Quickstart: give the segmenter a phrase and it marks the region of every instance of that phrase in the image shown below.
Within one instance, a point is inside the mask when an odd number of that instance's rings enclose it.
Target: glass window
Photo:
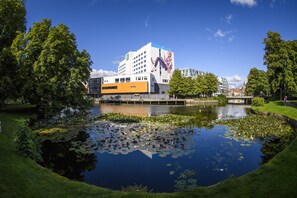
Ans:
[[[120,78],[120,82],[124,82],[125,80],[125,78]]]
[[[118,83],[119,82],[119,78],[116,78],[115,81],[115,83]]]
[[[145,75],[144,80],[147,80],[147,76],[146,77]],[[144,69],[144,71],[145,71],[145,70]]]
[[[130,77],[128,77],[127,79],[126,77],[126,82],[130,82]]]

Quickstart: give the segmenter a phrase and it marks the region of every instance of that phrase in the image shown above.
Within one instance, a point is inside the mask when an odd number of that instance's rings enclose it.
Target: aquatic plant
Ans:
[[[140,184],[140,185],[135,184],[133,185],[128,185],[127,187],[123,187],[122,185],[121,189],[122,191],[129,192],[145,192],[147,193],[152,192],[152,188],[151,190],[147,188],[149,187],[145,186],[144,186]]]
[[[195,179],[196,175],[196,172],[193,170],[187,169],[183,171],[177,179],[176,181],[175,179],[175,185],[176,191],[183,191],[191,189],[197,187],[197,179]]]
[[[254,116],[249,116],[238,119],[223,120],[217,121],[217,124],[226,125],[230,127],[230,132],[225,134],[229,137],[231,137],[234,139],[248,140],[252,140],[255,138],[268,138],[266,137],[275,138],[280,138],[289,136],[294,135],[294,130],[284,121],[278,119],[272,116],[252,115]]]
[[[108,120],[113,122],[126,123],[137,123],[141,121],[142,119],[142,117],[138,116],[127,115],[120,113],[108,113],[100,115],[95,118],[97,120],[102,120],[100,119]]]

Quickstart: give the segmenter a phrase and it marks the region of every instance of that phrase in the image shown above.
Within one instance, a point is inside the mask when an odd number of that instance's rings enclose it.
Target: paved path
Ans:
[[[292,107],[297,108],[297,102],[293,102],[287,101],[286,104],[287,106],[291,106]],[[284,104],[285,104],[285,103],[284,102]]]

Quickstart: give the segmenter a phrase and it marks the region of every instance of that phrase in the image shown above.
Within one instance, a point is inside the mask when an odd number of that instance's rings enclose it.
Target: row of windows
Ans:
[[[146,52],[145,50],[143,53],[142,51],[142,53],[137,55],[137,56],[134,57],[134,60],[147,53]]]
[[[119,66],[119,68],[121,68],[125,67],[126,64],[124,62],[124,64]]]
[[[128,78],[119,78],[121,79],[117,78],[115,79],[115,83],[117,83],[122,82],[120,83],[125,82],[130,82],[130,77],[126,77]]]
[[[144,56],[139,58],[132,62],[135,63],[139,62],[147,57],[146,56],[146,55],[144,55]]]
[[[106,90],[117,89],[117,86],[109,86],[105,87],[102,87],[102,90]]]
[[[135,73],[135,74],[139,74],[147,71],[146,70],[145,68],[144,70],[143,70],[136,72]]]
[[[139,69],[146,68],[146,64],[144,65],[143,65],[132,70],[134,71],[141,70]]]

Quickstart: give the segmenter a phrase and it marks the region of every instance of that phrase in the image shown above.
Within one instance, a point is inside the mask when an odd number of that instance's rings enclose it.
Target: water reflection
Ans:
[[[43,160],[42,165],[53,170],[53,171],[70,179],[82,181],[84,180],[83,171],[89,171],[94,170],[96,166],[96,158],[94,153],[88,153],[76,152],[70,148],[73,148],[72,142],[77,141],[86,142],[89,138],[89,136],[86,132],[82,131],[77,135],[77,137],[70,141],[64,142],[54,142],[47,140],[43,142],[42,146]]]
[[[198,128],[175,128],[169,125],[143,124],[119,124],[103,121],[105,122],[99,122],[91,126],[87,129],[87,133],[90,134],[91,139],[93,140],[91,144],[96,146],[96,151],[102,153],[106,152],[114,155],[121,154],[127,154],[135,151],[139,151],[152,159],[154,154],[158,154],[159,156],[164,157],[168,155],[174,158],[180,157],[184,155],[188,155],[194,152],[193,147],[194,142],[193,140],[193,136],[198,134]]]
[[[224,107],[210,106],[201,106],[121,105],[102,104],[94,107],[91,111],[94,115],[109,112],[117,112],[136,115],[147,116],[166,114],[193,115],[192,127],[173,127],[168,123],[164,125],[153,123],[122,124],[103,121],[95,122],[70,141],[56,143],[44,140],[43,147],[43,165],[50,168],[56,172],[69,178],[108,188],[117,189],[135,184],[146,186],[156,192],[170,192],[174,191],[181,174],[187,169],[197,173],[193,178],[199,186],[208,186],[234,176],[239,176],[254,170],[269,160],[289,143],[291,139],[258,139],[236,138],[229,131],[227,127],[213,124],[215,120],[246,116],[246,110],[249,106],[228,105]]]

